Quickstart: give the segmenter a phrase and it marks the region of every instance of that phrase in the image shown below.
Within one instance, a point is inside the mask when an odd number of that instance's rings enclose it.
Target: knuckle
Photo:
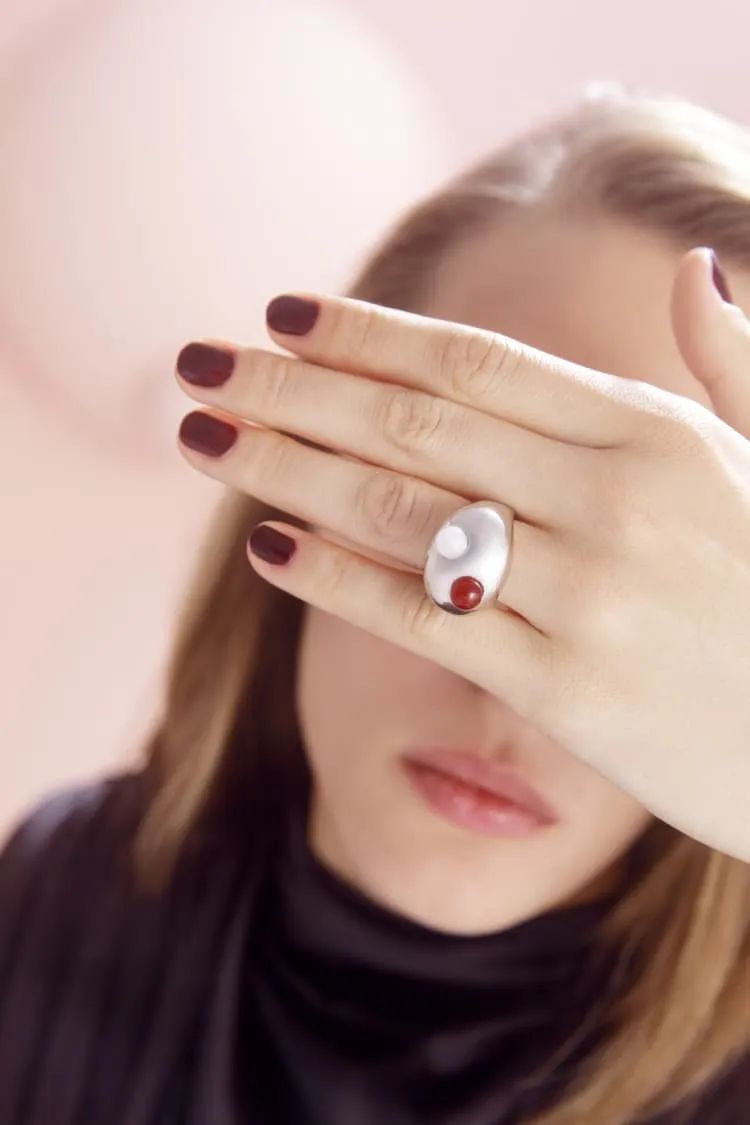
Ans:
[[[430,641],[441,635],[449,621],[449,616],[432,602],[426,594],[422,596],[415,596],[412,586],[406,586],[404,590],[403,600],[397,611],[402,625],[407,635]]]
[[[293,392],[290,360],[286,356],[269,353],[253,364],[252,373],[252,392],[258,410],[263,416],[276,417],[283,411],[286,400]]]
[[[596,646],[604,638],[613,638],[620,629],[619,620],[622,614],[622,607],[614,591],[615,584],[609,576],[603,580],[601,570],[591,566],[584,572],[582,568],[566,585],[565,600],[568,634],[585,643],[586,647]]]
[[[360,359],[366,366],[373,357],[373,353],[376,346],[376,329],[380,318],[377,310],[354,307],[350,304],[333,307],[328,340],[336,354],[342,354],[348,357]]]
[[[649,409],[637,411],[637,431],[648,452],[655,453],[663,458],[665,454],[670,458],[690,457],[706,449],[715,430],[716,417],[694,400],[665,393],[648,402]]]
[[[253,475],[261,479],[287,481],[293,479],[298,462],[298,448],[293,440],[269,431],[259,431],[253,435],[253,441],[249,444],[252,451]]]
[[[429,514],[425,505],[420,502],[420,484],[415,480],[392,472],[382,471],[368,476],[360,487],[355,508],[363,522],[365,535],[373,533],[377,539],[390,543],[400,543],[409,540],[425,531]]]
[[[589,651],[603,633],[609,633],[628,606],[627,587],[629,568],[617,551],[602,540],[597,527],[594,536],[576,531],[555,534],[546,545],[543,553],[539,551],[542,541],[537,542],[535,566],[545,585],[545,605],[551,609],[555,633]]]
[[[566,560],[566,572],[561,583],[560,604],[564,606],[564,633],[580,651],[586,654],[591,664],[596,665],[600,654],[623,651],[639,641],[634,635],[635,618],[632,583],[632,568],[622,554],[616,556],[605,550],[593,555],[591,551],[582,549]]]
[[[620,558],[629,555],[638,542],[642,530],[657,518],[658,499],[655,478],[650,466],[645,466],[630,454],[618,452],[601,465],[598,473],[589,482],[589,494],[591,502],[590,518],[592,526],[596,527],[600,538],[610,552],[614,551]]]
[[[653,435],[657,453],[675,456],[694,456],[705,444],[705,437],[698,415],[687,405],[677,404],[674,409],[659,416],[655,424]]]
[[[411,454],[418,453],[432,454],[436,452],[444,421],[444,408],[441,401],[435,397],[401,388],[394,391],[387,391],[383,394],[376,422],[381,436],[388,446]]]
[[[499,381],[514,378],[518,373],[522,360],[520,350],[513,347],[511,342],[491,334],[458,330],[448,334],[441,343],[438,359],[438,368],[441,382],[456,398],[474,401],[486,398],[494,389]]]
[[[339,550],[333,550],[318,554],[311,579],[316,591],[316,597],[320,599],[319,604],[324,605],[335,605],[340,603],[346,590],[350,575],[351,562],[345,551]]]

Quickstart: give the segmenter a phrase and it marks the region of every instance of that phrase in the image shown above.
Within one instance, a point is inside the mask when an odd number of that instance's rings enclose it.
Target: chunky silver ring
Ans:
[[[511,509],[505,505],[488,501],[481,501],[461,508],[437,531],[428,549],[424,571],[424,586],[431,600],[445,611],[457,615],[473,613],[495,601],[508,572],[511,552],[514,515]]]

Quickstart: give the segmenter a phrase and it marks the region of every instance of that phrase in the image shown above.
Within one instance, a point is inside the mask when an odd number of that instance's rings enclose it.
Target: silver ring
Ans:
[[[424,571],[424,583],[427,594],[436,605],[451,614],[464,615],[476,612],[495,600],[508,573],[511,553],[514,513],[505,505],[488,501],[481,501],[461,508],[437,531],[428,549]]]

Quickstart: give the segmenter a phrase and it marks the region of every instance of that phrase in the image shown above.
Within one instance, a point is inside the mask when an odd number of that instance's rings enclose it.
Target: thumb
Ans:
[[[672,298],[672,323],[677,344],[686,364],[708,394],[715,412],[723,421],[746,437],[750,438],[750,323],[740,308],[733,303],[726,278],[713,251],[707,248],[697,248],[689,252],[680,262],[674,284]]]

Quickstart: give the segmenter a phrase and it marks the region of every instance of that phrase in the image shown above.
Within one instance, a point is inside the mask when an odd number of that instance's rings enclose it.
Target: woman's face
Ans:
[[[300,649],[297,696],[301,728],[315,780],[310,835],[313,848],[323,860],[376,901],[423,924],[448,932],[470,934],[499,930],[560,905],[601,891],[616,871],[617,861],[651,821],[648,813],[632,799],[514,713],[504,702],[427,660],[408,653],[320,610],[307,608]],[[682,362],[671,333],[669,308],[672,278],[680,255],[644,234],[610,224],[578,226],[513,220],[451,252],[438,272],[424,313],[497,331],[573,361],[628,378],[649,381],[708,404],[703,391]],[[417,746],[468,750],[517,768],[554,809],[558,822],[526,836],[502,839],[461,828],[432,810],[408,779],[401,756]]]

